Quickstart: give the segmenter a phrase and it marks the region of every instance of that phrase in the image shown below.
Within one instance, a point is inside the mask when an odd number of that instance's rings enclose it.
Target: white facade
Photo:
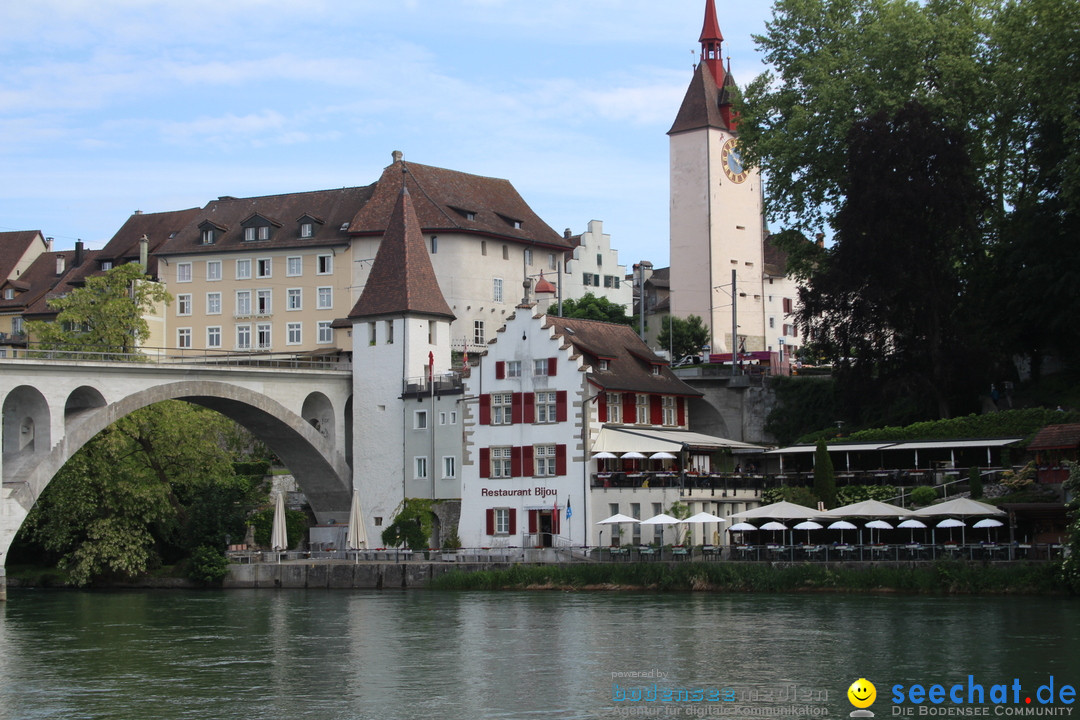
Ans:
[[[465,547],[540,547],[582,545],[586,534],[585,471],[581,403],[586,386],[584,368],[568,346],[543,327],[543,316],[534,316],[531,308],[523,307],[510,316],[466,382],[466,396],[471,399],[465,418],[465,439],[459,536]],[[573,510],[570,519],[566,517],[568,503]]]
[[[611,235],[603,233],[603,223],[599,219],[588,222],[588,230],[580,235],[580,245],[567,255],[564,271],[561,280],[563,299],[580,298],[590,292],[597,297],[603,297],[626,308],[628,313],[632,312],[633,296],[633,286],[625,281],[626,265],[619,263],[618,251],[611,248]],[[556,284],[556,278],[545,273],[546,278]]]

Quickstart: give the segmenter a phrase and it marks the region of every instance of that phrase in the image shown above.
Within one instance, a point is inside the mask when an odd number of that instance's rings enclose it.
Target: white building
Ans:
[[[625,307],[629,314],[633,309],[633,286],[625,282],[626,265],[619,263],[618,251],[611,247],[611,236],[603,232],[603,221],[593,220],[588,223],[588,231],[576,236],[570,236],[568,229],[563,236],[574,246],[572,251],[566,253],[565,272],[560,278],[564,298],[580,298],[589,293]]]

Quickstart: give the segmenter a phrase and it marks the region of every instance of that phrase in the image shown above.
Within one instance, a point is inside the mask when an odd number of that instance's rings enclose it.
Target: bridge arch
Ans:
[[[332,403],[324,393],[315,391],[309,394],[305,399],[302,406],[301,415],[307,422],[325,437],[330,438],[335,437],[335,415]]]
[[[68,395],[65,405],[64,416],[66,421],[70,421],[75,417],[91,409],[107,405],[107,401],[98,389],[85,385],[77,388]]]
[[[100,393],[90,388],[78,388],[69,395],[67,406],[73,409],[63,440],[22,468],[15,477],[4,478],[18,482],[12,496],[28,512],[44,489],[60,469],[79,449],[112,423],[138,409],[167,400],[182,400],[215,410],[244,426],[289,466],[319,520],[347,516],[351,495],[351,476],[344,458],[334,448],[333,435],[325,436],[306,419],[260,392],[224,382],[202,380],[165,383],[137,391],[111,404],[99,404]],[[333,419],[332,403],[324,396],[325,402],[313,402],[320,412],[328,410]],[[26,392],[20,394],[20,405],[45,398]],[[5,423],[8,416],[5,401]]]
[[[51,414],[47,398],[36,388],[25,384],[11,390],[6,397],[3,406],[3,453],[13,459],[44,451],[51,446]]]

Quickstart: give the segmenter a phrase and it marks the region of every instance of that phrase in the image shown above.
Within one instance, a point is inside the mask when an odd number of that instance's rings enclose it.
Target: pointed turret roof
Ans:
[[[701,48],[701,57],[673,125],[669,131],[668,135],[703,128],[716,128],[733,131],[737,128],[731,106],[736,86],[730,71],[730,65],[725,69],[721,53],[722,37],[713,0],[706,0],[705,20],[700,38]]]
[[[348,317],[352,319],[391,315],[426,315],[456,319],[441,292],[421,231],[408,189],[403,185],[399,193],[364,289]]]

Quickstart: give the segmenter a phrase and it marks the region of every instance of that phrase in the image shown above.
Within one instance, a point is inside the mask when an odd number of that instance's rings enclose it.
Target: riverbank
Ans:
[[[926,562],[804,563],[695,562],[509,564],[505,563],[447,563],[414,561],[374,562],[315,561],[229,565],[229,574],[219,587],[231,589],[375,589],[624,591],[699,592],[850,592],[857,593],[1069,595],[1059,562],[1013,562],[975,563],[951,561]],[[205,587],[184,578],[146,577],[131,581],[94,585],[116,589],[141,588],[195,589]],[[64,587],[56,574],[9,576],[10,587]]]

